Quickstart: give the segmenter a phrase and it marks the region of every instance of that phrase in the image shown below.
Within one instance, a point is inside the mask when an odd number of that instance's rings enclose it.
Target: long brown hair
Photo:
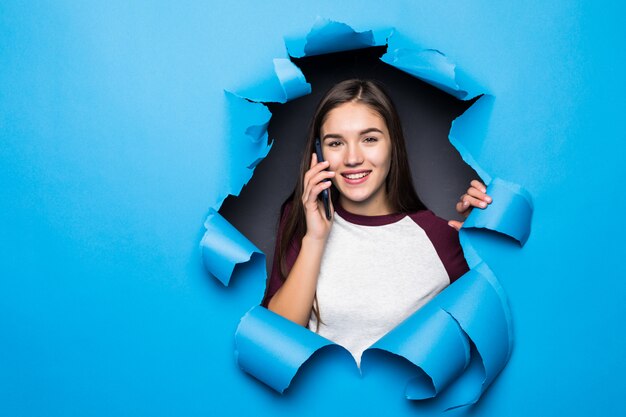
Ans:
[[[427,209],[416,193],[413,185],[402,127],[398,113],[390,97],[378,82],[370,80],[350,79],[341,82],[332,87],[323,97],[319,103],[310,124],[306,143],[302,156],[297,183],[292,193],[281,206],[281,217],[285,215],[284,226],[279,236],[278,255],[281,277],[284,281],[289,273],[286,258],[289,247],[294,243],[297,247],[306,233],[306,221],[302,198],[304,186],[304,176],[310,167],[311,154],[315,152],[315,138],[319,137],[321,128],[329,112],[344,103],[352,102],[365,104],[375,111],[384,119],[390,135],[391,147],[391,161],[390,170],[385,183],[387,196],[395,212],[411,212]],[[339,192],[333,184],[331,191],[333,202],[336,206]],[[318,327],[321,320],[320,313],[315,299],[313,311],[318,321]],[[289,212],[285,213],[285,207],[291,206]]]

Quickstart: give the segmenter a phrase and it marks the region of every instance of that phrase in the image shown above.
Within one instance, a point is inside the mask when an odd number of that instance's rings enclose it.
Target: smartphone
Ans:
[[[325,211],[326,217],[329,220],[331,220],[331,216],[329,198],[329,189],[324,189],[321,194],[322,199]],[[322,152],[320,139],[316,137],[315,142],[315,149],[318,162],[319,163],[324,161]],[[323,181],[330,181],[330,179],[326,179]]]

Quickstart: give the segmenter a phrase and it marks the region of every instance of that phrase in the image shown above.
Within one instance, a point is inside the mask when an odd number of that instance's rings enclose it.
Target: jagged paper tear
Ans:
[[[228,285],[236,266],[262,257],[253,257],[255,253],[262,254],[260,250],[217,212],[227,195],[238,195],[243,187],[251,179],[254,169],[258,163],[266,157],[271,148],[272,144],[268,144],[268,138],[267,129],[271,114],[263,104],[253,103],[230,92],[226,92],[227,111],[230,116],[228,125],[229,145],[223,155],[229,162],[230,169],[220,180],[213,183],[217,187],[222,187],[217,191],[218,197],[216,205],[209,208],[209,213],[204,223],[205,231],[200,243],[202,258],[205,268],[223,284]]]
[[[502,288],[494,275],[464,236],[462,228],[461,239],[471,270],[372,346],[363,356],[362,363],[365,368],[379,362],[376,358],[389,354],[405,358],[415,370],[415,377],[408,381],[405,390],[406,397],[415,400],[438,397],[444,390],[448,409],[475,403],[506,364],[513,345],[511,313]],[[466,162],[475,169],[487,184],[494,201],[488,210],[474,210],[463,227],[489,229],[511,236],[523,245],[529,236],[532,213],[532,202],[528,193],[515,184],[491,176],[476,163],[485,135],[494,99],[443,54],[435,49],[420,48],[390,30],[356,32],[347,24],[319,19],[305,37],[286,38],[286,46],[290,56],[301,57],[388,44],[388,50],[381,60],[461,99],[479,98],[465,113],[454,121],[449,140],[459,151]],[[304,363],[318,352],[336,344],[261,307],[253,307],[241,320],[235,336],[237,362],[242,369],[281,393],[287,388]],[[285,57],[274,59],[275,74],[266,82],[229,96],[231,121],[232,171],[221,201],[229,194],[237,195],[250,178],[255,167],[272,146],[267,144],[267,109],[260,102],[285,102],[310,92],[310,87],[299,69]],[[207,268],[227,286],[234,267],[259,250],[214,211],[210,213],[205,225],[207,230],[202,240],[203,259]]]
[[[318,17],[309,33],[304,38],[300,35],[285,37],[285,43],[289,55],[296,58],[300,58],[304,57],[365,48],[375,46],[381,46],[386,44],[387,38],[391,32],[389,29],[385,29],[376,31],[370,30],[358,32],[348,25],[344,23],[329,20]]]

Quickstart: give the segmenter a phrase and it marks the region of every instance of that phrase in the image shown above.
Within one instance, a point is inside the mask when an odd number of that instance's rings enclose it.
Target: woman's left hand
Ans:
[[[492,201],[491,197],[486,194],[486,186],[481,182],[477,180],[472,180],[466,193],[461,196],[455,207],[457,212],[467,218],[474,207],[482,209],[486,208]],[[463,222],[452,220],[447,223],[458,231],[462,227]]]

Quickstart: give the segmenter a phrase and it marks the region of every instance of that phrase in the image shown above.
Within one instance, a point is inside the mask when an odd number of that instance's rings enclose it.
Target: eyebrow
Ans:
[[[373,127],[371,127],[366,129],[359,132],[359,136],[374,132],[377,132],[381,134],[385,134],[380,129]],[[342,135],[333,133],[330,133],[323,136],[322,140],[331,139],[342,139],[343,137]]]

